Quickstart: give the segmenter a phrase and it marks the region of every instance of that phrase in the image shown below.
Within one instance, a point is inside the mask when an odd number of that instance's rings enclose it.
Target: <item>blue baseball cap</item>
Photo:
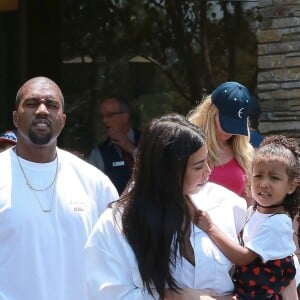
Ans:
[[[247,119],[249,114],[250,104],[251,95],[247,88],[241,84],[233,81],[229,81],[224,83],[220,85],[212,92],[211,96],[212,102],[217,108],[219,112],[219,118],[222,129],[226,132],[230,134],[243,135],[248,136],[248,123]]]

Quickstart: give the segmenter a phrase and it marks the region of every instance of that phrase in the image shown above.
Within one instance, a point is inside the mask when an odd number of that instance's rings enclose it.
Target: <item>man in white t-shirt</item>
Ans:
[[[64,102],[62,92],[55,82],[45,77],[36,77],[24,83],[17,93],[15,110],[13,114],[13,120],[17,130],[17,144],[0,154],[1,175],[0,186],[0,299],[15,300],[86,300],[85,264],[83,247],[93,226],[108,204],[118,198],[118,193],[108,177],[99,170],[76,156],[57,147],[57,138],[65,125]]]

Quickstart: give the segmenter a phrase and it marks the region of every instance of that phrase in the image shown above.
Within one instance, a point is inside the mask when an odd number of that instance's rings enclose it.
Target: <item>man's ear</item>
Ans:
[[[63,127],[64,127],[66,122],[67,116],[65,113],[62,114],[63,118]]]
[[[124,116],[124,121],[125,119],[128,123],[129,121],[129,114],[130,113],[126,112],[122,115]]]
[[[13,122],[15,127],[17,128],[18,126],[18,118],[17,111],[13,111]]]

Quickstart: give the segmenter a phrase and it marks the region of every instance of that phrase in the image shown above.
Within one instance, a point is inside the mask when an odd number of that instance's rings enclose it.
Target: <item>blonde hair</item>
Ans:
[[[203,129],[206,135],[207,144],[208,150],[208,160],[211,165],[214,166],[222,164],[221,158],[222,154],[222,151],[217,140],[216,128],[215,121],[216,115],[218,111],[217,107],[213,104],[211,99],[211,95],[206,95],[203,99],[195,108],[188,113],[187,117],[190,122],[194,124]],[[248,136],[238,135],[233,135],[231,139],[232,150],[237,161],[244,171],[248,180],[250,171],[253,152],[253,148],[249,142],[249,134],[248,132]]]

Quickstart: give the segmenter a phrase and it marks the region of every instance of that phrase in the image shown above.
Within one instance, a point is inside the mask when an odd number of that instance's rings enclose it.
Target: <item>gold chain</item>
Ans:
[[[14,147],[14,151],[16,155],[17,159],[19,165],[26,182],[26,183],[30,190],[32,190],[35,197],[39,205],[43,212],[47,213],[51,212],[54,203],[55,185],[56,181],[58,172],[58,158],[56,155],[56,169],[54,178],[50,185],[42,189],[37,189],[33,187],[30,183],[28,179],[21,163],[19,157],[16,152],[16,150]],[[46,191],[52,187],[53,186],[51,201],[50,207],[48,208],[44,208],[37,194],[37,192],[42,192]]]
[[[15,149],[14,148],[17,159],[19,165],[26,182],[27,186],[32,190],[38,192],[42,192],[47,190],[51,188],[54,184],[56,180],[58,172],[58,159],[56,155],[56,169],[55,174],[53,180],[50,185],[44,188],[40,189],[34,188],[30,182],[29,181],[24,170],[19,158],[18,154],[17,154]]]
[[[44,213],[50,213],[52,209],[54,201],[55,186],[54,185],[52,192],[51,203],[49,208],[44,208],[42,204],[41,203],[40,199],[38,197],[38,195],[37,195],[35,190],[33,190],[34,195],[39,204],[40,207]]]

